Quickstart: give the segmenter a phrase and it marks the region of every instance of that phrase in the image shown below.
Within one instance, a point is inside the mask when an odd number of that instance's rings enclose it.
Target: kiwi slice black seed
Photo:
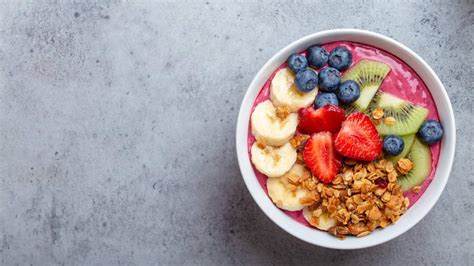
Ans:
[[[356,64],[352,67],[346,71],[342,78],[342,81],[353,80],[359,84],[360,90],[360,96],[355,102],[351,104],[354,109],[360,111],[366,110],[375,94],[378,90],[383,81],[390,71],[390,67],[386,64],[378,61],[367,59],[362,59]],[[350,107],[347,109],[351,109]]]
[[[377,107],[384,109],[384,118],[393,117],[395,121],[394,125],[387,124],[382,121],[379,125],[376,126],[380,135],[407,135],[416,133],[427,116],[429,111],[425,108],[414,104],[408,101],[399,98],[388,93],[378,92],[374,98],[368,109],[369,113]]]
[[[431,172],[431,166],[432,162],[431,151],[429,147],[421,142],[418,138],[415,138],[412,146],[407,158],[411,160],[414,165],[412,169],[406,175],[402,175],[398,177],[397,181],[400,185],[403,191],[407,191],[416,186],[421,185]]]

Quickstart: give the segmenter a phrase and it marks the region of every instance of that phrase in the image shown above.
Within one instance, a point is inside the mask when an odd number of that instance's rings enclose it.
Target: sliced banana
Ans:
[[[282,119],[277,116],[276,108],[269,99],[257,105],[251,117],[252,132],[255,137],[265,139],[267,144],[273,146],[280,146],[288,142],[294,135],[298,124],[298,114],[294,113],[290,113],[285,119]]]
[[[302,210],[305,206],[300,203],[300,199],[306,196],[308,192],[307,190],[300,187],[297,188],[296,191],[291,191],[288,187],[288,175],[291,173],[299,176],[303,176],[304,170],[304,166],[299,164],[295,164],[286,174],[281,177],[271,178],[267,178],[267,186],[268,194],[273,202],[280,208],[285,210],[292,211]]]
[[[277,106],[288,106],[292,112],[297,112],[301,108],[308,107],[313,103],[318,92],[318,89],[316,88],[310,92],[305,93],[300,91],[296,88],[295,79],[295,74],[288,68],[283,68],[277,72],[272,80],[271,84],[270,97],[273,103]]]
[[[262,173],[270,177],[279,177],[283,175],[290,170],[295,162],[297,157],[297,153],[295,148],[289,143],[287,143],[280,147],[267,146],[264,148],[259,147],[256,142],[252,145],[251,152],[251,159],[255,167]]]
[[[333,218],[329,217],[328,213],[322,213],[318,218],[318,224],[314,223],[311,219],[312,215],[312,212],[307,209],[309,208],[304,208],[303,211],[303,215],[306,220],[309,223],[313,226],[321,230],[326,231],[330,228],[334,226],[336,226],[336,220]]]

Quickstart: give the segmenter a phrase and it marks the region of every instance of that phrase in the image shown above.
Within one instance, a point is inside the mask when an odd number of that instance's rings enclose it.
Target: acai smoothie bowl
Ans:
[[[307,36],[287,46],[268,61],[253,80],[243,100],[239,115],[236,135],[238,160],[244,180],[252,196],[263,211],[281,228],[300,239],[319,246],[341,249],[353,249],[373,246],[392,239],[408,230],[424,217],[438,199],[449,177],[455,149],[455,128],[453,111],[444,87],[432,69],[416,54],[398,42],[379,34],[360,30],[330,30]]]

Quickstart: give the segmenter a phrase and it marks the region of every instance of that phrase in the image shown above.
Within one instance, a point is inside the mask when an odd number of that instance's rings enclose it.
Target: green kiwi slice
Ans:
[[[375,96],[373,101],[369,107],[369,112],[378,107],[382,108],[384,111],[384,118],[393,117],[396,121],[394,125],[388,125],[383,122],[376,126],[377,129],[380,135],[407,135],[416,133],[427,116],[429,111],[425,108],[394,96],[388,93],[378,92]]]
[[[348,109],[355,109],[359,111],[365,111],[369,105],[372,99],[379,88],[383,81],[390,71],[390,67],[386,64],[378,61],[367,59],[362,59],[355,65],[346,71],[342,78],[342,81],[353,80],[359,84],[360,90],[360,97],[353,103],[351,105]]]
[[[403,191],[407,191],[414,187],[422,184],[424,180],[428,177],[431,172],[431,166],[432,162],[431,151],[429,147],[421,142],[418,138],[415,138],[411,149],[407,157],[409,159],[414,163],[413,169],[409,171],[406,175],[402,175],[398,177],[397,181],[400,185]]]
[[[399,159],[404,158],[405,158],[410,151],[413,144],[415,138],[415,134],[408,134],[410,135],[400,136],[403,139],[404,143],[404,148],[400,154],[396,156],[386,156],[386,158],[395,164],[397,163]]]

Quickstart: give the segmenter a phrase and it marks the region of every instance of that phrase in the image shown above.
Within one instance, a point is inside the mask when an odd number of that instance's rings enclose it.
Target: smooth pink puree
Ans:
[[[428,118],[431,119],[439,120],[437,109],[433,99],[429,91],[424,83],[414,70],[395,56],[382,50],[369,46],[357,43],[347,42],[334,42],[323,45],[326,50],[329,51],[338,46],[344,46],[352,53],[353,61],[352,65],[356,64],[360,59],[374,59],[385,63],[389,65],[391,70],[381,86],[380,90],[387,92],[416,104],[424,107],[429,110]],[[403,195],[409,198],[411,206],[419,199],[433,179],[438,161],[440,147],[439,143],[431,146],[432,160],[432,167],[430,176],[424,182],[419,193],[405,192]],[[278,70],[287,67],[286,61],[273,72],[263,86],[252,107],[251,114],[259,103],[269,99],[271,81]],[[303,224],[310,226],[303,217],[302,211],[283,211],[288,215]],[[267,194],[266,181],[267,177],[254,168],[254,171],[260,184]],[[251,125],[249,121],[248,145],[249,159],[251,147],[255,140],[251,132]],[[306,54],[303,50],[300,54]]]

